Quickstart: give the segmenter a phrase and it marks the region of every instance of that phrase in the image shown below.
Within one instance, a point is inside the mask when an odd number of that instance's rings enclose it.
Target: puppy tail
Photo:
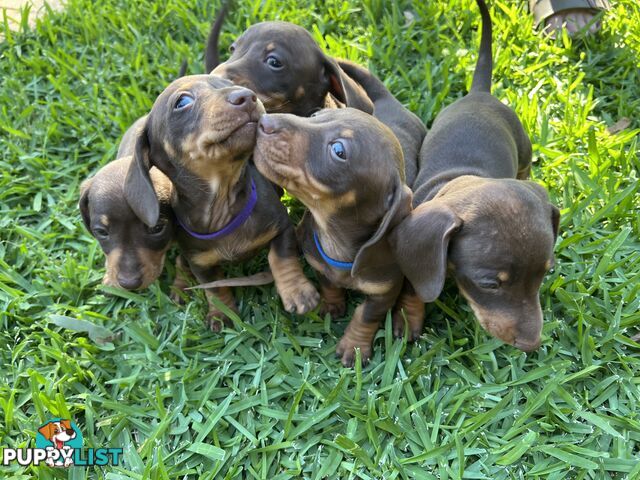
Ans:
[[[374,75],[365,68],[351,61],[342,59],[338,59],[338,65],[346,74],[362,86],[370,100],[374,102],[382,98],[388,97],[391,95],[383,83]]]
[[[211,288],[232,287],[251,286],[266,285],[274,282],[274,278],[270,271],[264,271],[253,275],[242,277],[238,277],[219,280],[186,288],[186,290]]]
[[[472,82],[471,91],[477,91],[490,93],[491,89],[492,63],[492,23],[490,13],[484,0],[476,0],[481,13],[482,21],[482,28],[481,39],[478,58]]]
[[[220,64],[219,54],[219,49],[218,42],[224,19],[228,11],[231,0],[226,0],[223,4],[215,19],[208,37],[205,53],[205,73],[209,74],[214,69]]]

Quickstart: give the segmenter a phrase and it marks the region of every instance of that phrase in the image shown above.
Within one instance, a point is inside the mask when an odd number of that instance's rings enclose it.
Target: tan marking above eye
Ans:
[[[345,138],[353,138],[354,136],[354,131],[351,129],[346,129],[341,132],[341,136]]]
[[[305,92],[305,90],[303,86],[299,86],[296,90],[295,94],[295,98],[298,99],[302,98],[304,96]]]
[[[501,282],[505,282],[509,280],[510,277],[509,276],[508,272],[504,271],[500,271],[497,276],[498,278]]]
[[[273,51],[276,47],[275,43],[271,42],[266,47],[266,51],[269,52]]]
[[[109,220],[107,216],[107,215],[102,214],[99,218],[100,222],[105,226],[109,226]]]

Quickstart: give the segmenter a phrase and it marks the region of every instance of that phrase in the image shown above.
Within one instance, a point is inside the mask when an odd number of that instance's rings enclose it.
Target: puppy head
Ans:
[[[76,434],[71,425],[70,420],[59,420],[50,422],[40,427],[38,431],[49,441],[53,441],[54,438],[64,442],[76,437]]]
[[[130,290],[145,288],[157,279],[163,268],[165,254],[169,248],[174,235],[174,227],[173,214],[170,206],[171,184],[165,176],[155,168],[150,174],[155,200],[159,207],[158,221],[151,227],[146,226],[131,209],[124,196],[124,185],[126,176],[133,157],[125,157],[107,164],[93,177],[85,181],[82,185],[79,205],[84,223],[89,232],[98,240],[106,258],[104,284]]]
[[[348,106],[354,106],[372,113],[373,105],[363,92],[341,70],[333,59],[325,55],[309,33],[302,27],[286,22],[263,22],[252,26],[232,44],[230,58],[215,68],[212,73],[228,79],[234,83],[252,89],[264,104],[266,110],[271,113],[290,113],[301,116],[307,116],[324,107],[326,94],[331,93],[338,100]]]
[[[461,292],[468,301],[480,323],[488,332],[504,341],[525,351],[531,351],[539,346],[542,323],[542,313],[539,300],[539,288],[545,274],[553,265],[553,248],[558,231],[559,217],[558,209],[550,204],[545,189],[532,182],[506,179],[486,179],[468,176],[451,181],[434,199],[419,206],[391,233],[390,239],[397,261],[423,301],[432,303],[442,291],[448,267],[452,273]]]
[[[262,117],[259,124],[258,137],[254,158],[257,167],[268,179],[285,188],[307,206],[318,224],[325,228],[333,223],[338,217],[352,219],[353,236],[357,238],[360,232],[366,242],[356,257],[352,274],[356,274],[390,227],[409,211],[411,194],[403,181],[403,156],[398,140],[388,128],[373,117],[355,109],[347,108],[320,111],[309,119],[286,114],[270,114]],[[378,230],[371,238],[372,228]]]
[[[163,172],[175,183],[182,179],[199,181],[215,192],[221,181],[239,175],[251,154],[255,144],[255,134],[257,122],[264,109],[253,92],[245,88],[232,85],[230,81],[209,75],[181,77],[169,85],[157,98],[148,116],[146,124],[137,138],[134,158],[125,183],[125,195],[132,209],[148,226],[156,225],[158,216],[158,205],[149,174],[150,166],[155,166]]]

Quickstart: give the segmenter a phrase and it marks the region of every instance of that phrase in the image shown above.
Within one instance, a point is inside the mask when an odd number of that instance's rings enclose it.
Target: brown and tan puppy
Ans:
[[[268,113],[290,113],[301,116],[308,116],[323,108],[344,105],[373,113],[373,104],[361,87],[341,70],[336,61],[324,53],[306,29],[291,23],[277,21],[263,22],[250,26],[230,47],[231,57],[218,66],[217,43],[221,21],[226,11],[226,5],[213,25],[206,51],[206,71],[228,79],[255,92]]]
[[[347,60],[339,60],[338,63],[340,67],[348,76],[356,81],[365,91],[368,97],[374,102],[374,116],[391,129],[398,139],[402,148],[405,166],[406,184],[411,187],[417,174],[418,166],[418,155],[427,130],[424,124],[417,116],[402,105],[377,77],[365,68]]]
[[[309,210],[298,228],[299,242],[307,260],[319,274],[324,310],[336,318],[345,314],[345,288],[361,291],[368,296],[358,307],[337,348],[337,353],[346,367],[354,364],[356,347],[360,349],[365,362],[371,357],[373,339],[387,311],[393,306],[402,286],[403,275],[393,260],[386,233],[410,212],[411,192],[404,183],[402,151],[398,141],[390,130],[372,116],[351,108],[322,110],[309,119],[287,114],[271,114],[261,117],[254,160],[258,168],[266,177],[298,198]]]
[[[420,157],[420,170],[414,186],[414,210],[392,233],[390,237],[397,260],[421,301],[432,303],[440,294],[449,271],[483,327],[494,336],[526,352],[539,347],[542,322],[539,288],[545,274],[554,264],[553,248],[558,231],[559,211],[549,201],[546,191],[537,184],[526,180],[531,165],[531,144],[516,114],[490,94],[492,65],[491,50],[491,18],[483,0],[477,0],[483,19],[482,40],[471,92],[442,111],[437,117],[422,146]],[[422,327],[423,315],[419,313],[408,318],[412,337],[418,336]],[[399,303],[415,306],[417,298],[410,291],[404,292]]]
[[[126,180],[125,193],[128,202],[139,217],[148,225],[155,224],[158,214],[158,202],[153,190],[149,171],[153,165],[166,174],[173,184],[172,206],[178,223],[177,239],[183,256],[199,283],[213,282],[222,276],[220,265],[226,262],[236,262],[252,256],[265,247],[270,246],[269,262],[278,292],[287,311],[305,313],[317,305],[319,296],[312,284],[304,277],[299,261],[294,229],[273,185],[261,175],[249,161],[255,145],[257,122],[265,110],[252,91],[213,75],[182,77],[168,86],[157,98],[136,143],[135,158]],[[215,295],[231,309],[237,308],[231,291],[228,287],[207,290],[208,296]],[[208,318],[213,329],[219,329],[226,317],[211,303]]]
[[[158,219],[149,227],[138,218],[125,199],[124,194],[125,179],[132,160],[136,133],[141,124],[140,119],[126,132],[118,150],[118,159],[101,168],[93,177],[82,183],[79,205],[83,221],[88,231],[98,240],[106,258],[103,284],[131,290],[145,288],[158,278],[163,269],[165,255],[174,238],[174,219],[170,204],[172,185],[166,176],[156,169],[152,169],[150,173],[154,194],[159,205]]]

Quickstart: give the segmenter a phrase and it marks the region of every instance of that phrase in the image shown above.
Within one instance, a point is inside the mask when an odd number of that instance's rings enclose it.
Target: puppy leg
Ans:
[[[345,367],[353,367],[355,360],[355,349],[360,348],[363,365],[367,363],[371,356],[372,352],[372,343],[376,333],[388,310],[393,307],[395,301],[399,293],[400,287],[394,290],[394,291],[384,295],[374,295],[368,296],[364,302],[357,307],[351,320],[342,338],[338,344],[336,352]]]
[[[268,256],[268,260],[277,290],[286,311],[293,313],[303,314],[313,309],[318,305],[320,297],[316,289],[310,281],[305,277],[300,263],[295,235],[293,227],[288,227],[272,240]]]
[[[403,338],[405,331],[405,321],[406,319],[408,330],[408,341],[413,342],[417,341],[421,335],[424,321],[425,305],[422,301],[416,294],[410,283],[405,279],[402,292],[399,297],[394,308],[393,319],[393,333],[396,338]]]
[[[321,305],[320,307],[319,314],[323,317],[327,314],[329,314],[333,320],[344,316],[346,311],[346,302],[345,289],[337,287],[333,284],[324,276],[318,273],[320,284]]]
[[[232,310],[237,313],[238,311],[232,291],[230,287],[221,287],[217,288],[206,289],[205,292],[209,305],[209,310],[206,318],[206,322],[211,330],[217,332],[221,330],[224,325],[230,327],[234,324],[223,312],[219,310],[211,300],[214,296],[221,301]],[[200,267],[192,264],[191,269],[196,279],[200,283],[206,283],[223,278],[223,272],[218,266]]]
[[[187,263],[180,254],[176,259],[176,275],[173,283],[171,287],[170,299],[176,303],[181,304],[185,304],[184,295],[185,289],[189,286],[193,275]]]

